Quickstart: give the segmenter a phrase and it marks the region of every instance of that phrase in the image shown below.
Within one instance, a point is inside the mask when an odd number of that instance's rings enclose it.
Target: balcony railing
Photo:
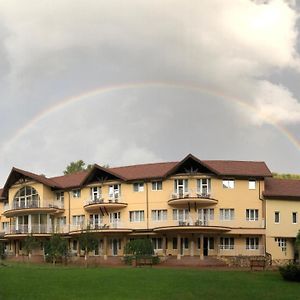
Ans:
[[[173,192],[170,197],[172,199],[176,199],[193,198],[207,198],[211,199],[212,197],[211,191],[203,192],[196,190],[197,191],[189,189],[190,190],[186,191]]]
[[[93,223],[83,224],[71,224],[70,227],[70,231],[76,231],[95,230],[104,230],[111,229],[126,228],[126,227],[125,223],[124,223],[119,220],[115,220],[113,221],[105,223],[103,220],[102,222],[97,224]]]
[[[21,209],[41,208],[53,208],[62,209],[65,207],[64,206],[63,202],[54,200],[42,200],[44,201],[38,200],[31,200],[27,201],[18,201],[14,202],[10,205],[8,205],[8,204],[4,206],[4,211],[10,210]]]
[[[255,255],[253,256],[260,255],[264,255],[265,253],[265,247],[262,245],[258,245],[254,247],[247,247],[247,245],[239,246],[241,245],[224,245],[220,244],[222,245],[218,245],[218,249],[219,255],[222,255],[227,256],[225,255],[233,256],[250,256]]]
[[[114,194],[109,194],[107,195],[102,195],[96,198],[91,198],[86,201],[85,205],[100,204],[104,203],[102,204],[117,203],[122,202],[122,200],[121,196],[117,194],[113,195]]]
[[[20,224],[18,225],[11,225],[5,228],[5,234],[29,234],[34,233],[32,234],[47,233],[52,233],[52,225],[42,224]]]

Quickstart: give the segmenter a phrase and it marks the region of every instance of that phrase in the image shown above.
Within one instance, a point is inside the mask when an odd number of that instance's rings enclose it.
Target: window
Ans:
[[[73,199],[74,198],[80,198],[81,196],[81,190],[79,189],[74,189],[76,190],[72,190]]]
[[[249,190],[255,190],[256,188],[256,181],[254,180],[249,180],[248,185]]]
[[[227,237],[221,237],[220,240],[220,249],[225,250],[230,250],[234,249],[234,238],[230,237],[231,238]]]
[[[64,192],[62,191],[60,192],[56,192],[56,200],[59,201],[63,202],[64,200]]]
[[[39,207],[39,202],[40,198],[37,191],[33,188],[30,186],[25,186],[18,191],[14,197],[13,203],[13,207],[17,209],[20,208],[30,208]]]
[[[276,224],[280,223],[280,212],[278,211],[277,210],[274,214],[274,221]]]
[[[189,239],[187,238],[183,238],[182,242],[183,242],[184,249],[189,249]]]
[[[162,190],[162,181],[153,181],[152,184],[152,191],[158,191]]]
[[[213,237],[209,237],[208,242],[208,249],[210,250],[214,250],[214,238]]]
[[[73,251],[77,251],[78,244],[77,240],[73,240],[72,245],[72,247]]]
[[[234,220],[234,209],[220,209],[220,220],[225,221]]]
[[[246,220],[249,221],[258,221],[258,209],[246,209]]]
[[[188,209],[173,209],[173,220],[182,221],[187,221],[189,217],[189,213]]]
[[[121,193],[121,186],[120,184],[116,184],[114,185],[110,185],[109,188],[109,200],[113,200],[117,201],[120,197]]]
[[[177,249],[177,239],[175,236],[172,241],[173,247],[173,249]]]
[[[85,216],[83,215],[75,215],[73,216],[72,217],[72,221],[73,225],[78,225],[76,226],[80,225],[83,225],[85,220]]]
[[[153,248],[156,250],[162,249],[162,238],[152,238]]]
[[[102,221],[102,215],[98,214],[90,214],[89,217],[89,224],[91,228],[92,229],[96,229],[101,225]]]
[[[257,237],[247,237],[246,240],[246,249],[249,250],[258,250],[259,248],[259,238]]]
[[[152,210],[151,214],[153,222],[154,221],[166,221],[167,219],[167,210]]]
[[[129,214],[130,222],[140,222],[144,221],[144,211],[142,210],[138,211],[130,211]]]
[[[133,188],[134,192],[143,192],[144,190],[144,183],[142,182],[138,182],[133,184]]]
[[[109,214],[109,218],[111,223],[115,223],[120,221],[120,212],[114,212]]]
[[[101,196],[101,187],[92,187],[90,188],[91,200],[94,201],[95,201],[95,202],[100,200]]]
[[[223,179],[223,188],[226,189],[234,189],[234,180],[230,179]]]
[[[174,182],[174,193],[181,197],[185,196],[188,192],[188,179],[175,179]]]
[[[292,222],[293,224],[297,224],[298,222],[298,216],[297,212],[292,212]]]
[[[200,224],[198,225],[207,225],[208,223],[208,221],[210,221],[214,220],[214,209],[211,209],[206,208],[202,209],[198,209],[198,220]]]
[[[287,245],[287,243],[286,238],[275,238],[275,242],[277,242],[279,247],[280,247],[282,251],[286,251]]]
[[[209,178],[204,178],[200,179],[197,179],[197,193],[201,196],[209,196],[211,192],[211,183]]]
[[[9,222],[2,222],[2,228],[4,232],[7,232],[9,228]]]
[[[62,226],[66,225],[66,216],[62,216],[64,217],[58,217],[57,220],[57,224],[58,226]]]

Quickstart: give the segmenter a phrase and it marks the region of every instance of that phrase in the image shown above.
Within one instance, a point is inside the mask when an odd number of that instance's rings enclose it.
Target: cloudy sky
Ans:
[[[268,164],[272,171],[300,173],[300,52],[299,21],[300,5],[297,1],[205,0],[200,1],[152,0],[101,1],[97,0],[0,0],[0,99],[1,123],[0,140],[0,186],[4,184],[10,170],[14,166],[48,176],[59,175],[70,161],[82,159],[87,163],[107,164],[114,166],[137,163],[180,160],[190,152],[202,159],[261,160]]]

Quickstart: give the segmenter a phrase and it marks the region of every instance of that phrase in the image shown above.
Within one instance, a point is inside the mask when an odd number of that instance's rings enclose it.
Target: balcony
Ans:
[[[98,211],[102,209],[103,209],[105,213],[107,211],[111,211],[124,208],[127,207],[127,203],[123,202],[122,203],[122,199],[120,195],[107,195],[106,197],[100,196],[99,198],[95,199],[90,199],[85,203],[84,208],[87,211]]]
[[[93,232],[132,232],[132,229],[129,229],[124,222],[122,222],[119,220],[114,220],[112,221],[107,223],[103,222],[96,224],[90,223],[86,225],[84,224],[74,224],[70,225],[70,234],[74,234],[88,231]]]
[[[168,202],[169,205],[174,206],[185,206],[192,205],[201,206],[214,205],[218,203],[218,200],[214,199],[211,193],[206,192],[202,192],[190,190],[186,192],[175,192],[171,194],[170,199]]]
[[[25,235],[32,234],[51,234],[53,233],[53,229],[51,225],[43,224],[19,224],[17,225],[11,225],[5,228],[5,235],[17,235],[21,234]]]
[[[30,201],[22,201],[14,202],[10,205],[5,205],[3,215],[6,217],[10,217],[27,214],[38,213],[43,213],[56,214],[61,213],[64,211],[64,207],[63,202],[58,201],[54,200],[42,200],[44,201],[36,200],[32,200]]]

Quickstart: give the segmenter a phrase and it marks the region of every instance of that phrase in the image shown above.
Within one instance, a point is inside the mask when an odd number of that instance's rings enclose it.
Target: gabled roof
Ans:
[[[75,173],[54,177],[52,177],[49,179],[56,183],[58,187],[62,189],[66,189],[70,188],[79,187],[86,176],[87,176],[88,172],[89,171],[83,171]]]
[[[57,187],[57,184],[43,175],[38,175],[34,173],[13,167],[3,188],[2,193],[2,197],[7,197],[7,192],[11,185],[12,185],[20,179],[23,178],[28,178],[46,185],[54,188]]]
[[[171,169],[179,162],[164,162],[162,163],[140,164],[141,165],[124,166],[122,167],[108,168],[116,174],[120,175],[128,181],[137,180],[147,179],[164,178],[167,173]]]
[[[265,198],[283,199],[298,198],[300,201],[300,180],[286,179],[270,178],[266,178],[265,181],[265,188],[263,194]]]
[[[202,162],[206,164],[206,165],[215,170],[219,175],[224,176],[235,176],[256,177],[272,177],[272,173],[264,162],[250,161],[235,161],[215,160],[207,160]]]
[[[0,199],[2,199],[2,197],[3,189],[0,189]]]

